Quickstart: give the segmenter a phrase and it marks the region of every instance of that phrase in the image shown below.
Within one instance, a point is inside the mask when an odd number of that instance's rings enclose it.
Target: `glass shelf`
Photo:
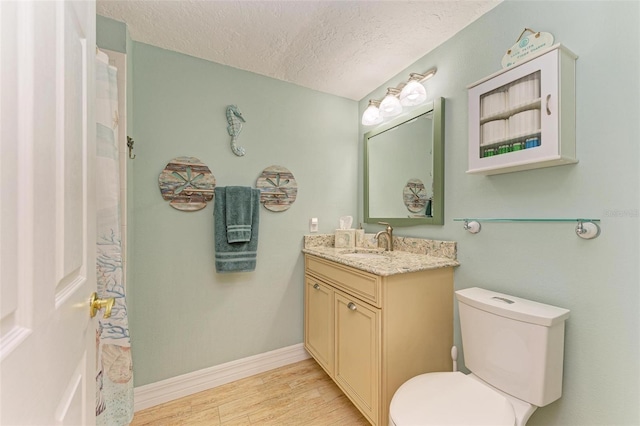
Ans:
[[[594,239],[600,235],[600,227],[597,223],[601,219],[585,218],[473,218],[454,218],[453,221],[464,222],[463,228],[473,234],[479,233],[481,229],[481,222],[507,223],[510,222],[550,223],[557,222],[576,222],[577,224],[575,231],[578,236],[583,239]]]
[[[462,222],[467,221],[490,222],[600,222],[600,219],[586,218],[481,218],[470,217],[466,218],[454,218],[453,220]]]

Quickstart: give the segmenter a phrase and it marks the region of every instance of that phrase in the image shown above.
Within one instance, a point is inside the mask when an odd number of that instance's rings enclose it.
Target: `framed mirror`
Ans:
[[[431,225],[444,225],[444,98],[438,98],[433,101],[419,107],[407,114],[399,117],[364,134],[364,223],[387,222],[394,226]]]

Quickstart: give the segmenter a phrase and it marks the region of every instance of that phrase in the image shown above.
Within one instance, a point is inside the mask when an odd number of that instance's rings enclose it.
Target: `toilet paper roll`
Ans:
[[[524,77],[511,84],[508,90],[508,106],[511,108],[534,101],[540,97],[540,74],[538,72]]]
[[[483,124],[481,127],[482,140],[481,141],[481,146],[493,143],[501,139],[506,138],[507,134],[508,124],[508,120],[494,120]]]
[[[509,136],[516,136],[524,134],[529,134],[537,132],[540,128],[540,109],[534,109],[521,112],[510,116],[508,122]]]
[[[506,103],[507,96],[506,92],[502,91],[491,93],[486,95],[481,98],[481,117],[488,117],[501,112],[506,109],[507,101]]]
[[[508,95],[509,107],[512,108],[520,104],[521,104],[522,93],[523,89],[523,82],[519,80],[510,86],[508,91]]]

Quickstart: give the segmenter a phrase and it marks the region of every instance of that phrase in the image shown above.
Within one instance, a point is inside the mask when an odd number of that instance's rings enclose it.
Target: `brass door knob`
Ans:
[[[91,318],[95,317],[98,310],[105,308],[105,312],[103,318],[110,318],[112,309],[115,302],[115,298],[99,299],[95,291],[91,296],[90,301],[90,316]]]

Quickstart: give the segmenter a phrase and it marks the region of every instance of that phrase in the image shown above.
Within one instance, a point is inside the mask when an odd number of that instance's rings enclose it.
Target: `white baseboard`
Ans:
[[[139,411],[157,405],[241,379],[286,365],[310,358],[310,356],[305,350],[302,343],[237,360],[168,379],[134,388],[134,411]]]

